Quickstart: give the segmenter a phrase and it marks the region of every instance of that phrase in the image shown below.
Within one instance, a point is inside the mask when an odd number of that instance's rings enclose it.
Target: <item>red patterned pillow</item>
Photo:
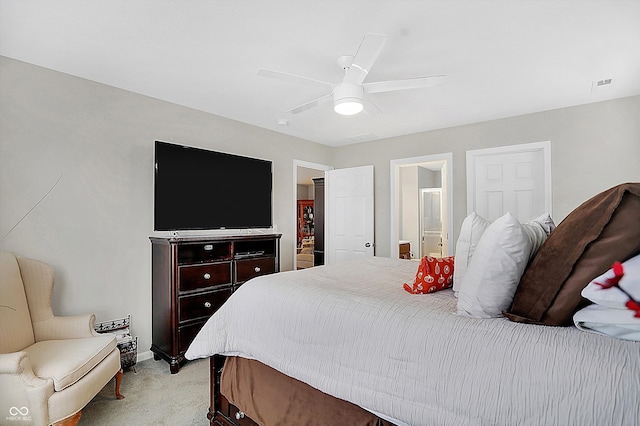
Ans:
[[[453,282],[454,260],[454,256],[439,258],[429,256],[425,256],[421,260],[417,273],[412,286],[406,283],[403,286],[406,291],[413,294],[421,294],[430,293],[445,289],[451,286]]]

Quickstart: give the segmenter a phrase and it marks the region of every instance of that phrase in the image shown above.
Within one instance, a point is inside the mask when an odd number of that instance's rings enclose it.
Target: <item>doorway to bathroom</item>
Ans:
[[[391,219],[390,230],[391,242],[390,253],[392,257],[399,257],[417,259],[427,255],[441,257],[450,255],[453,249],[450,242],[453,237],[452,153],[440,154],[391,160]],[[405,247],[408,243],[410,256],[400,256],[400,246]]]

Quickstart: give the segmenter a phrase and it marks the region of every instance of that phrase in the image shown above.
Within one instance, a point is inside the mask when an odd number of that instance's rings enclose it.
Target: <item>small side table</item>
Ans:
[[[399,244],[399,257],[400,259],[404,259],[411,260],[410,243],[409,241],[400,241]]]

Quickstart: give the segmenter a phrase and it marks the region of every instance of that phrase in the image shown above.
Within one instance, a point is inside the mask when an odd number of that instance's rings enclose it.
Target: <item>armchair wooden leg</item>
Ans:
[[[120,386],[123,374],[123,370],[122,368],[116,373],[115,380],[115,390],[116,398],[119,399],[124,399],[125,397],[120,392]]]
[[[76,426],[78,423],[80,419],[82,412],[83,411],[79,411],[73,415],[53,424],[53,426]]]

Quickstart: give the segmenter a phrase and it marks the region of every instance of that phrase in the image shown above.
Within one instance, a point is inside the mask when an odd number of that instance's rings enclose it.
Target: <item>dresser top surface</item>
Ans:
[[[181,243],[192,243],[216,241],[239,241],[248,240],[271,239],[281,239],[282,234],[273,233],[271,234],[259,234],[237,235],[211,235],[189,236],[150,236],[149,238],[152,243],[170,244]]]

